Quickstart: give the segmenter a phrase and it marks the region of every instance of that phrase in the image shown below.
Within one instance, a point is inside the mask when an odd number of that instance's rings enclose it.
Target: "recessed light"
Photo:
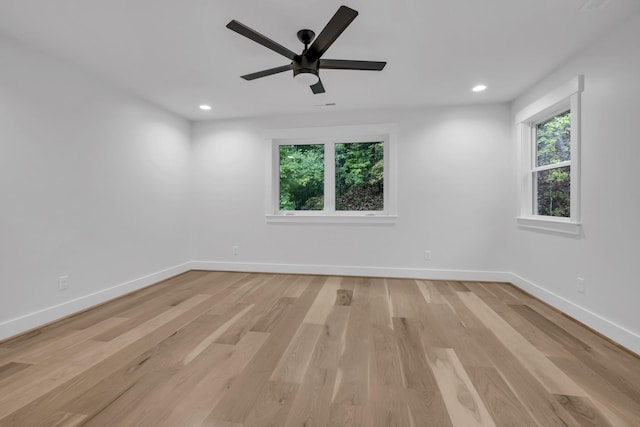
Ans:
[[[473,92],[481,92],[487,89],[487,86],[482,84],[481,84],[474,86],[472,89]]]
[[[211,110],[212,107],[208,105],[203,104],[198,107],[202,110],[207,111]]]

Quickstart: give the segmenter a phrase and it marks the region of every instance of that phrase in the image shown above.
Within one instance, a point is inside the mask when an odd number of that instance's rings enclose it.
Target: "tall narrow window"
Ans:
[[[516,123],[520,129],[521,177],[521,211],[517,221],[520,226],[574,234],[579,234],[580,218],[580,95],[583,90],[583,77],[579,76],[544,96],[516,114]]]
[[[534,198],[536,202],[534,206],[536,215],[570,218],[571,204],[571,111],[565,111],[535,125],[535,147],[536,151],[535,164],[533,168]]]

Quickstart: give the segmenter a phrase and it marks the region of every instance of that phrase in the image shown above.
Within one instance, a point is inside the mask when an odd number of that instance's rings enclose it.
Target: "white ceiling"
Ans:
[[[640,10],[640,1],[633,0],[340,0],[0,0],[0,32],[80,66],[148,100],[189,119],[200,119],[391,107],[426,106],[509,101],[605,32]],[[387,67],[381,72],[332,70],[320,70],[327,93],[313,96],[309,88],[294,83],[290,72],[248,82],[241,79],[240,75],[287,64],[287,59],[225,28],[230,20],[235,19],[297,52],[303,49],[295,34],[299,29],[310,28],[318,34],[342,3],[360,12],[359,16],[325,54],[325,58],[388,61]],[[470,88],[479,81],[488,84],[489,90],[479,94],[471,93]],[[197,107],[202,103],[212,104],[212,112],[202,112]],[[332,107],[317,105],[336,102]]]

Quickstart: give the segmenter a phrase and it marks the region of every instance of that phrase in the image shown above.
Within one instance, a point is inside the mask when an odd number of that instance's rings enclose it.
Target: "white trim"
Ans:
[[[167,279],[190,270],[258,272],[272,273],[334,275],[398,278],[433,280],[504,282],[509,282],[562,312],[602,334],[617,343],[640,355],[640,335],[597,314],[514,273],[497,271],[407,268],[356,266],[296,264],[250,263],[203,261],[190,261],[122,284],[51,307],[0,323],[0,339],[4,339],[17,335],[59,319]]]
[[[511,283],[576,320],[598,332],[622,346],[640,355],[640,335],[597,314],[520,276],[511,272]]]
[[[516,113],[516,130],[519,138],[520,188],[519,197],[520,203],[520,216],[515,219],[519,227],[575,235],[580,234],[581,217],[580,206],[580,114],[580,94],[584,88],[584,77],[580,75],[573,79]],[[569,161],[541,166],[536,166],[535,139],[535,125],[561,113],[566,110],[571,111],[571,156]],[[533,178],[536,172],[570,166],[570,218],[563,218],[538,215],[536,198],[537,188],[537,181]]]
[[[350,215],[322,215],[304,212],[303,213],[271,215],[266,214],[266,223],[281,223],[304,224],[392,224],[397,222],[397,215],[386,215],[374,213],[365,213],[361,215],[352,214]]]
[[[542,166],[538,166],[531,169],[531,172],[539,172],[554,169],[566,167],[571,167],[571,161],[564,161],[556,163],[552,163]]]
[[[265,215],[267,223],[320,223],[365,224],[380,223],[391,224],[397,221],[397,125],[390,123],[366,125],[284,129],[271,129],[264,132],[263,136],[267,144],[265,187],[266,191]],[[335,163],[334,158],[335,153],[333,149],[335,144],[347,142],[370,142],[379,140],[384,142],[384,210],[372,212],[358,211],[335,211],[335,177],[332,171]],[[329,174],[325,180],[325,205],[323,211],[279,211],[279,175],[279,146],[291,144],[322,144],[332,149],[325,149],[325,174]]]
[[[516,220],[518,226],[525,228],[536,229],[545,231],[556,232],[574,235],[580,235],[581,224],[560,218],[540,216],[536,217],[517,217]]]
[[[38,327],[111,300],[191,270],[191,261],[123,283],[111,287],[106,289],[49,307],[0,323],[0,341]]]
[[[579,75],[554,90],[538,100],[529,105],[518,112],[515,117],[515,124],[525,123],[529,123],[540,120],[553,109],[565,103],[568,98],[575,94],[583,91],[584,87],[584,79],[582,75]]]
[[[356,137],[364,135],[381,134],[389,134],[395,132],[397,125],[392,123],[385,123],[383,124],[371,124],[348,126],[333,126],[321,127],[299,128],[273,129],[269,129],[263,132],[263,136],[265,140],[292,139],[311,139],[341,137]]]
[[[358,266],[334,265],[304,264],[251,263],[206,261],[192,261],[192,268],[196,270],[215,271],[259,272],[270,273],[332,275],[366,277],[402,278],[432,280],[471,281],[506,282],[511,281],[511,273],[491,271],[433,269],[384,267]]]

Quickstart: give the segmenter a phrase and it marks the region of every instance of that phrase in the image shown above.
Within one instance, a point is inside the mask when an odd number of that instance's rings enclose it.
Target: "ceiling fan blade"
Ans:
[[[226,27],[268,48],[292,60],[298,56],[296,53],[250,28],[235,20],[230,21]]]
[[[325,89],[323,85],[321,80],[320,80],[315,84],[310,86],[310,87],[314,94],[316,94],[325,93]]]
[[[320,59],[319,68],[324,69],[331,69],[354,70],[364,70],[381,71],[385,66],[387,62],[373,61],[345,60],[325,59]]]
[[[259,78],[264,77],[283,72],[292,70],[293,66],[290,64],[282,66],[273,68],[257,72],[241,76],[244,80],[253,80]]]
[[[317,37],[307,51],[307,57],[313,60],[319,59],[340,35],[357,16],[358,12],[345,6],[341,6]]]

